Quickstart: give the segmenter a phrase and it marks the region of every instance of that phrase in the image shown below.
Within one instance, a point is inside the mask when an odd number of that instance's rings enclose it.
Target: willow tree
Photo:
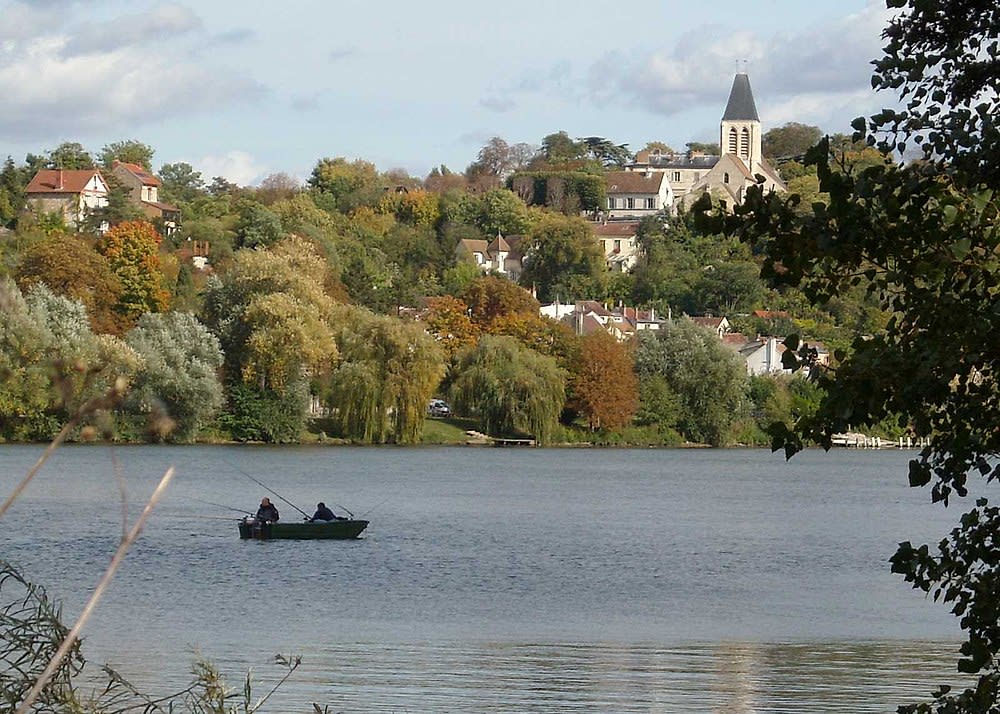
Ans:
[[[375,314],[361,308],[344,306],[338,309],[337,342],[341,359],[330,379],[327,402],[334,420],[345,437],[368,443],[416,443],[420,438],[427,405],[445,373],[444,353],[433,338],[417,324]]]
[[[539,444],[550,443],[554,437],[565,400],[565,374],[554,358],[542,355],[522,345],[512,337],[483,336],[475,347],[462,356],[456,369],[456,377],[451,390],[452,399],[458,412],[477,418],[486,432],[499,435],[517,433],[532,434]]]

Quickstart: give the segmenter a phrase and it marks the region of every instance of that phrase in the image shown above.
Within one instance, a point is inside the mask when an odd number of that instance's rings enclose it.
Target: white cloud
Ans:
[[[244,151],[233,150],[221,155],[213,155],[202,157],[200,160],[189,162],[205,177],[210,179],[219,176],[239,185],[244,186],[248,185],[270,173],[265,165],[257,163],[252,155]]]
[[[70,8],[63,6],[57,16],[50,13],[51,25],[42,26],[34,22],[32,13],[44,12],[14,5],[10,8],[23,19],[0,45],[0,95],[3,99],[3,110],[0,114],[0,135],[22,140],[91,134],[133,133],[144,123],[222,108],[263,95],[265,90],[256,80],[229,70],[189,60],[183,43],[165,43],[154,50],[149,46],[150,36],[167,37],[199,32],[201,21],[185,8],[168,4],[143,15],[131,15],[101,26],[81,24]],[[133,30],[119,37],[110,29]]]

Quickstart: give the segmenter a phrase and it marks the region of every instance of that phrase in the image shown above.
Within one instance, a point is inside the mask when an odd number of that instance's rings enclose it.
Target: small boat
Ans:
[[[357,539],[370,522],[365,520],[347,519],[328,521],[278,522],[257,521],[253,518],[245,517],[238,522],[240,538],[268,540],[273,539]]]

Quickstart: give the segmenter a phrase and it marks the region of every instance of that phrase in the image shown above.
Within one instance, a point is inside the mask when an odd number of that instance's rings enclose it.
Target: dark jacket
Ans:
[[[318,508],[313,516],[310,520],[315,521],[319,520],[324,521],[330,521],[336,518],[332,510],[325,506]]]
[[[261,506],[256,513],[256,519],[263,521],[265,520],[275,522],[279,520],[279,514],[277,509],[272,502],[267,506]]]

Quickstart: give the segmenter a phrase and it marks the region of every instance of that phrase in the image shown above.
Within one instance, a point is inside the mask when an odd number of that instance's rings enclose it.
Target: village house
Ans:
[[[456,247],[456,258],[460,260],[472,260],[483,273],[493,273],[501,275],[515,282],[519,280],[522,270],[522,256],[520,248],[523,239],[522,235],[513,235],[505,237],[498,231],[497,236],[491,241],[476,239],[462,239]]]
[[[159,201],[158,190],[161,184],[160,180],[151,174],[143,167],[137,164],[115,160],[112,165],[112,172],[115,177],[129,192],[129,197],[131,201],[139,205],[145,215],[152,221],[159,221],[165,235],[169,235],[175,231],[180,222],[180,209],[170,204]]]
[[[90,212],[108,206],[109,187],[98,169],[69,170],[65,169],[42,169],[37,172],[26,188],[27,206],[37,214],[56,214],[69,226],[80,227]]]
[[[637,237],[639,222],[606,221],[594,225],[593,230],[603,249],[608,270],[621,273],[628,272],[638,263],[639,251]]]
[[[607,197],[607,208],[606,219],[611,220],[627,219],[635,220],[654,215],[670,208],[673,202],[673,194],[665,173],[650,170],[645,172],[629,171],[610,172],[605,177]]]

